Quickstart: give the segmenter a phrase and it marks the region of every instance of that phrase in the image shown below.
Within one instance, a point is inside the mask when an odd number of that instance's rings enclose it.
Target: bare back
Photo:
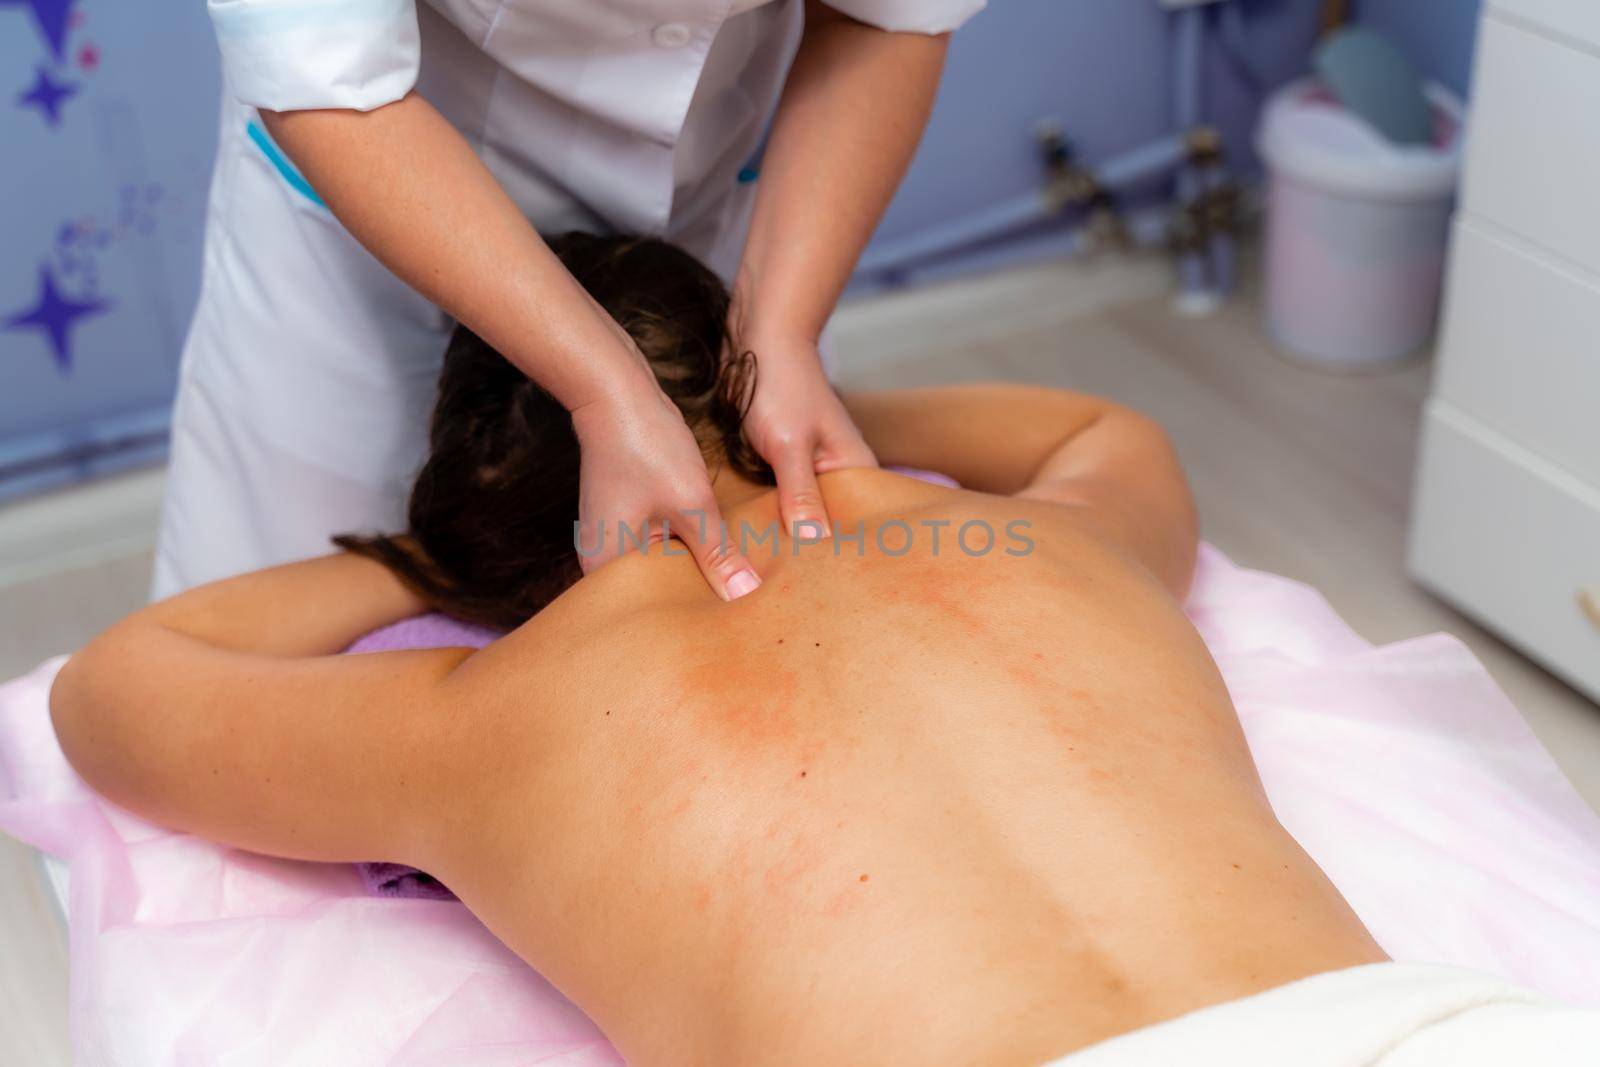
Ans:
[[[1344,901],[1271,815],[1217,668],[1172,597],[1149,573],[1061,505],[938,488],[884,471],[827,474],[821,484],[835,524],[865,538],[752,547],[764,587],[732,606],[709,601],[691,560],[628,557],[580,583],[528,624],[462,664],[445,683],[450,716],[436,758],[462,772],[451,782],[453,843],[439,873],[496,932],[598,1021],[627,1057],[642,1063],[1037,1063],[1118,1032],[1325,970],[1383,958]],[[728,515],[761,530],[777,519],[770,493]]]

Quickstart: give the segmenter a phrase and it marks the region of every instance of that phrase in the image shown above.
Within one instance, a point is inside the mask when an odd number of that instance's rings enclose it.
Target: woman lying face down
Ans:
[[[1101,399],[1042,388],[986,384],[847,396],[867,441],[885,463],[944,471],[967,488],[953,491],[879,469],[838,470],[819,479],[835,535],[816,542],[781,531],[771,479],[737,432],[754,359],[722,361],[727,296],[712,274],[660,241],[569,237],[554,245],[574,274],[633,336],[700,439],[725,518],[775,539],[749,552],[764,584],[733,604],[714,596],[689,557],[654,545],[581,578],[574,541],[579,458],[566,413],[469,334],[453,343],[405,536],[342,538],[347,551],[219,582],[154,605],[114,626],[67,663],[51,696],[54,721],[67,756],[93,787],[141,815],[238,846],[295,859],[410,863],[440,878],[507,944],[587,1012],[634,1065],[838,1063],[1032,1065],[1183,1013],[1385,957],[1333,887],[1272,816],[1216,666],[1180,609],[1197,550],[1193,505],[1170,446],[1153,422]],[[337,656],[362,633],[431,608],[509,629],[489,647]]]

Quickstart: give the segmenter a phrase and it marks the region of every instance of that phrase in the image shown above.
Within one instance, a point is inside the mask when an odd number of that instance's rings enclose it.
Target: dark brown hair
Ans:
[[[407,534],[399,536],[341,535],[333,539],[337,546],[380,562],[438,610],[471,621],[510,630],[532,616],[582,576],[573,537],[579,499],[579,448],[570,416],[559,402],[468,329],[458,326],[446,352],[430,433],[430,454],[410,493]],[[720,279],[692,256],[665,241],[569,233],[549,243],[567,269],[632,338],[698,440],[709,465],[721,464],[753,481],[772,485],[772,471],[745,441],[740,428],[756,373],[753,353],[727,357],[729,294]]]

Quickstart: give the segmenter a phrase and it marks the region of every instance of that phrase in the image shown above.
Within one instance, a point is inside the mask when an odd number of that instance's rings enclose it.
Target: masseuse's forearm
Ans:
[[[474,330],[572,410],[626,385],[643,384],[650,378],[613,322],[561,265],[525,217],[455,129],[422,97],[414,94],[368,113],[345,110],[262,112],[263,122],[342,224],[395,274]]]
[[[912,157],[931,110],[947,46],[947,36],[886,32],[854,21],[813,0],[806,7],[807,28],[783,94],[763,162],[756,204],[735,291],[739,320],[758,335],[800,336],[814,341],[823,328]]]

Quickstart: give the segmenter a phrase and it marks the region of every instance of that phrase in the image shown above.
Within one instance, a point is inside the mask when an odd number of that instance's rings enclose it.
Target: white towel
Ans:
[[[1600,1064],[1600,1011],[1570,1007],[1503,980],[1449,967],[1391,962],[1364,966],[1317,975],[1237,1001],[1210,1007],[1096,1044],[1054,1062],[1053,1067],[1309,1067],[1593,1067]]]

